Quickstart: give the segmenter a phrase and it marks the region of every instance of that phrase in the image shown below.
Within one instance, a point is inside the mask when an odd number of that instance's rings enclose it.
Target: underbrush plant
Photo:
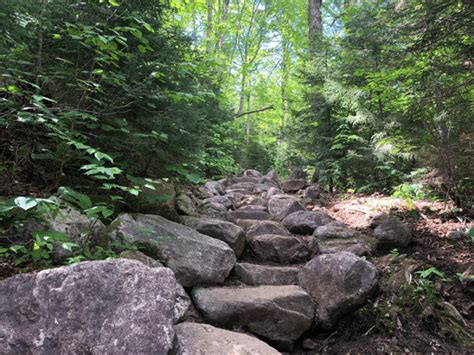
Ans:
[[[70,264],[86,260],[103,260],[117,257],[115,250],[136,250],[136,246],[113,243],[107,247],[93,245],[87,240],[97,221],[106,219],[113,215],[113,210],[105,204],[98,204],[94,205],[89,197],[70,188],[62,187],[58,191],[60,199],[52,198],[17,197],[8,200],[0,204],[0,259],[12,260],[17,267],[21,268],[28,267],[38,269],[53,266],[53,254],[57,248],[61,248],[69,252],[72,256],[66,259],[65,263]],[[91,220],[90,226],[83,233],[85,243],[80,245],[71,241],[70,236],[62,232],[51,230],[43,231],[43,222],[49,219],[55,219],[60,212],[64,201],[76,207]],[[34,229],[28,231],[27,225]],[[25,238],[25,234],[29,233],[30,237]]]
[[[416,271],[414,281],[416,285],[415,292],[418,295],[422,296],[426,300],[428,304],[432,304],[440,295],[435,286],[437,280],[444,282],[448,282],[449,280],[443,272],[439,271],[436,267],[432,266],[424,270]]]

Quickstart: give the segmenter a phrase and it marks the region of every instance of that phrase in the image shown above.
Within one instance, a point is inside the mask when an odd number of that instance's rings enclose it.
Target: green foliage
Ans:
[[[389,254],[394,257],[400,256],[399,255],[399,250],[396,248],[392,248],[394,249],[391,249]]]
[[[432,304],[439,296],[439,293],[436,288],[435,284],[435,280],[438,279],[444,282],[450,281],[445,276],[443,272],[440,271],[434,267],[429,267],[429,268],[415,272],[414,274],[418,276],[414,280],[416,285],[415,292],[425,298],[428,304]]]

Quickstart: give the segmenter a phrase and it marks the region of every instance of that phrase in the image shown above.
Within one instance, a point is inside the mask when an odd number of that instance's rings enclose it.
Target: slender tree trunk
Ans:
[[[212,12],[213,14],[212,0],[207,0],[207,15],[206,36],[206,53],[210,53],[211,52],[212,40]]]
[[[238,110],[237,115],[238,116],[242,114],[244,110],[245,100],[245,95],[247,76],[247,72],[245,68],[242,68],[241,81],[239,99],[239,106]]]
[[[281,144],[283,133],[283,129],[286,124],[287,116],[287,99],[286,97],[287,93],[286,89],[288,84],[288,75],[289,67],[288,59],[289,53],[288,49],[289,43],[288,38],[282,35],[282,47],[281,70],[281,109],[280,116],[279,129],[278,144]]]
[[[313,54],[317,53],[318,49],[318,40],[322,32],[321,8],[322,4],[322,0],[308,0],[308,26],[309,44],[311,53]]]

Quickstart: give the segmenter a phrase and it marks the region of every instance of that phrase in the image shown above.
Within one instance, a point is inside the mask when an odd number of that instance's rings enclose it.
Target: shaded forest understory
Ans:
[[[175,314],[162,321],[168,335],[148,349],[180,353],[201,348],[185,326],[179,331],[177,323],[208,323],[253,336],[235,344],[221,340],[234,335],[202,328],[222,341],[220,352],[245,343],[251,353],[271,354],[275,351],[319,353],[324,352],[443,351],[468,352],[474,332],[473,270],[474,266],[474,7],[472,1],[352,0],[155,0],[19,1],[0,0],[0,279],[5,290],[51,286],[27,284],[38,275],[86,275],[107,275],[113,269],[125,283],[132,269],[139,279],[156,278],[167,284],[177,283],[176,294],[161,294],[166,304],[155,305]],[[316,306],[314,321],[303,317],[298,322],[312,324],[284,335],[274,328],[269,335],[240,314],[241,325],[211,320],[203,301],[211,284],[219,291],[228,287],[245,299],[246,287],[283,287],[261,294],[291,299],[307,310]],[[340,296],[355,283],[360,287],[340,300],[341,315],[331,309],[317,288],[301,281],[312,267],[313,277],[325,257],[346,272],[336,284],[334,294]],[[37,349],[101,352],[102,343],[88,350],[73,342],[70,349],[54,342],[22,343],[27,334],[16,333],[14,312],[0,307],[9,319],[0,323],[0,353]],[[166,233],[188,241],[181,246],[195,265],[187,265],[187,259],[176,261],[157,247]],[[161,270],[152,273],[138,265],[114,263],[127,252],[143,254],[141,262]],[[385,247],[375,231],[381,214],[388,213],[387,228],[395,235]],[[198,243],[196,248],[212,261],[194,260],[193,242],[210,235],[209,250]],[[247,266],[266,280],[251,284],[240,274]],[[308,230],[305,218],[294,226],[286,219],[296,213],[317,221]],[[182,276],[179,267],[201,265],[206,272]],[[270,308],[262,311],[274,326],[282,315]],[[118,352],[137,350],[132,335]],[[358,279],[361,265],[378,277]],[[259,222],[266,238],[249,232]],[[133,230],[128,231],[110,232],[122,223]],[[124,299],[135,303],[134,296],[122,289]],[[153,235],[154,243],[143,245],[147,233]],[[316,231],[328,225],[329,231],[322,238]],[[213,252],[223,259],[212,265]],[[327,306],[330,322],[321,313]],[[254,336],[268,344],[253,343]],[[295,252],[282,258],[282,250]],[[34,306],[43,307],[41,299]]]

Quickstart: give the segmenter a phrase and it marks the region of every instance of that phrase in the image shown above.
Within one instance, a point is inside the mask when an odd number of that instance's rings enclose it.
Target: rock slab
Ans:
[[[333,221],[333,218],[326,214],[318,211],[314,212],[306,211],[298,211],[300,212],[295,212],[285,217],[282,221],[283,226],[287,228],[291,232],[297,234],[309,235],[313,233],[315,229],[319,227],[327,224]]]
[[[166,354],[172,347],[174,335],[173,329],[176,280],[171,270],[167,268],[150,268],[137,261],[119,259],[110,261],[98,261],[84,262],[70,266],[42,271],[36,274],[22,274],[0,282],[0,354],[112,354],[143,353]]]
[[[313,250],[302,241],[295,237],[291,236],[285,236],[269,234],[260,235],[248,238],[248,246],[257,259],[265,261],[271,261],[286,264],[308,261],[317,251],[317,247]]]
[[[207,324],[187,323],[181,323],[175,327],[175,345],[172,354],[177,355],[222,355],[226,354],[241,355],[276,355],[281,354],[276,350],[257,338],[244,334],[218,328],[212,326]]]
[[[294,342],[307,330],[311,327],[314,313],[314,305],[310,296],[301,288],[297,286],[256,286],[258,287],[235,288],[200,288],[195,290],[193,298],[197,307],[212,324],[230,329],[237,324],[247,331],[269,341],[276,347],[283,350],[291,350]]]
[[[122,214],[110,225],[111,238],[120,239],[132,243],[139,243],[147,247],[147,254],[156,254],[156,257],[173,270],[180,284],[185,287],[190,287],[202,284],[214,284],[223,282],[234,266],[236,259],[234,252],[225,242],[200,233],[189,227],[169,221],[162,217],[153,215],[138,215]]]
[[[317,304],[315,323],[325,329],[329,329],[333,327],[341,317],[365,303],[376,289],[378,280],[378,273],[375,266],[351,253],[343,252],[338,253],[318,255],[306,264],[300,271],[298,277],[300,286],[304,288],[311,296]]]
[[[272,266],[244,263],[237,263],[234,269],[235,274],[239,280],[248,285],[296,285],[298,282],[298,267],[286,266]]]

